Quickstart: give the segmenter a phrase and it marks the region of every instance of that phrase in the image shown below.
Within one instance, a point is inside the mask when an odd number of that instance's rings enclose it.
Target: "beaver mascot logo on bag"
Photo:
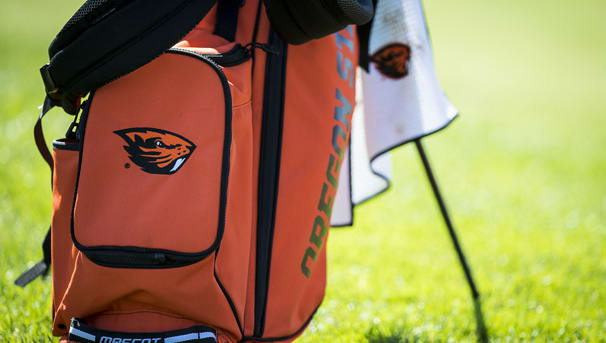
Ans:
[[[408,63],[410,59],[411,50],[409,46],[401,43],[394,43],[385,46],[376,52],[371,56],[371,60],[376,66],[379,72],[385,76],[394,79],[399,79],[408,75]]]
[[[131,128],[121,130],[113,131],[118,135],[128,144],[123,147],[129,154],[130,160],[144,171],[153,174],[173,174],[181,168],[190,156],[196,147],[191,141],[180,135],[165,130],[150,128]]]

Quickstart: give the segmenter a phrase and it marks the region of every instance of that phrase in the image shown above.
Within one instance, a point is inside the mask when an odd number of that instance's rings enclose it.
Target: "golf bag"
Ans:
[[[280,7],[302,6],[295,1],[226,0],[136,1],[88,1],[63,28],[49,49],[51,61],[40,70],[48,93],[35,132],[38,148],[52,168],[53,212],[50,236],[45,245],[45,260],[16,281],[23,286],[45,271],[52,259],[52,294],[53,334],[66,342],[289,342],[302,333],[323,299],[326,273],[326,243],[339,172],[349,137],[354,103],[355,68],[358,56],[355,29],[347,24],[362,22],[370,7],[360,6],[351,20],[333,8],[316,22],[326,24],[315,31],[298,24],[295,34],[284,28],[285,22],[273,28],[269,18],[280,17]],[[41,121],[46,111],[57,105],[75,117],[64,138],[54,140],[52,157],[43,139]],[[321,13],[322,6],[292,13]]]

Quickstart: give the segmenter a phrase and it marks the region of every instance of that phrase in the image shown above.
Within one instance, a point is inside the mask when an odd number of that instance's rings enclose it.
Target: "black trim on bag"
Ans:
[[[222,238],[226,220],[227,190],[230,165],[230,153],[232,134],[231,128],[232,118],[232,101],[228,81],[221,69],[212,59],[204,55],[189,51],[171,49],[166,53],[178,54],[196,58],[206,63],[217,73],[223,87],[225,102],[225,128],[222,158],[222,168],[221,175],[219,216],[217,234],[214,242],[209,248],[199,252],[191,253],[160,249],[129,246],[84,246],[78,242],[75,233],[74,217],[75,207],[81,173],[87,122],[89,111],[83,112],[80,125],[82,135],[78,166],[78,171],[74,193],[70,223],[72,240],[77,249],[81,251],[93,262],[101,266],[119,268],[150,268],[148,269],[183,267],[200,261],[218,249]],[[94,98],[94,93],[88,98],[91,105]]]
[[[220,289],[228,302],[229,305],[233,315],[236,321],[239,331],[242,336],[244,336],[244,330],[240,320],[239,317],[237,310],[233,301],[226,289],[223,285],[218,276],[216,272],[216,269],[214,269],[213,272],[214,277]],[[216,261],[216,256],[215,259]]]
[[[252,56],[250,50],[238,43],[239,44],[235,44],[233,48],[226,52],[221,54],[204,54],[204,56],[210,59],[217,64],[223,67],[231,67],[239,65],[249,60]],[[168,51],[185,51],[192,52],[185,49],[173,48]]]
[[[276,337],[267,337],[267,338],[248,336],[243,336],[241,342],[255,341],[256,342],[277,342],[287,340],[289,340],[298,336],[303,332],[310,323],[320,306],[321,306],[322,302],[316,306],[316,307],[312,313],[306,320],[303,325],[299,328],[292,334],[284,336]]]
[[[101,266],[116,268],[132,268],[163,269],[189,265],[199,261],[201,255],[207,256],[214,251],[214,244],[211,248],[207,249],[200,253],[191,253],[191,255],[184,255],[190,253],[182,253],[161,249],[144,248],[133,246],[98,246],[86,248],[85,255],[92,261]]]
[[[253,336],[262,337],[265,325],[270,274],[272,251],[279,183],[281,157],[285,94],[287,46],[272,29],[269,42],[273,49],[280,51],[278,54],[267,54],[265,77],[259,169],[257,221],[257,229],[255,283],[254,325]]]
[[[62,139],[60,140],[54,140],[52,143],[53,149],[61,150],[80,151],[80,142],[75,140],[71,141],[66,141]]]
[[[87,325],[84,320],[72,317],[68,337],[71,342],[99,343],[122,342],[134,342],[141,343],[146,342],[165,343],[169,342],[176,343],[183,343],[187,342],[194,343],[216,343],[216,331],[210,327],[198,325],[184,329],[160,332],[138,332],[134,333],[130,332],[121,332],[98,329]]]

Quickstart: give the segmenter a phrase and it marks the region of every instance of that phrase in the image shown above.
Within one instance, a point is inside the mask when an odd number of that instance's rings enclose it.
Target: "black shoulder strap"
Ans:
[[[49,167],[51,172],[51,189],[52,187],[52,178],[54,170],[54,164],[53,157],[46,143],[44,136],[42,124],[42,120],[48,111],[53,107],[52,100],[48,97],[46,97],[42,106],[40,115],[38,118],[34,127],[34,137],[37,148],[39,152]]]
[[[16,286],[24,287],[40,276],[46,276],[51,264],[51,228],[49,227],[42,245],[43,259],[18,277],[14,282]],[[42,120],[46,114],[53,106],[50,98],[46,97],[41,109],[41,113],[34,127],[34,136],[37,147],[41,155],[50,168],[51,174],[51,188],[52,186],[52,178],[54,170],[53,166],[54,164],[53,157],[46,144],[42,126]]]
[[[68,113],[74,114],[79,110],[78,101],[89,92],[148,63],[176,43],[195,27],[213,7],[217,0],[182,0],[160,1],[138,0],[88,0],[59,33],[49,48],[50,62],[41,68],[42,75],[47,94],[55,104],[62,107]]]
[[[217,4],[217,15],[214,34],[222,37],[231,42],[235,41],[238,21],[239,10],[242,6],[244,2],[241,0],[219,0]]]

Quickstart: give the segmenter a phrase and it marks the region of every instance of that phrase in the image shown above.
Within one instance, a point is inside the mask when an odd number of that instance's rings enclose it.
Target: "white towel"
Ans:
[[[353,207],[381,193],[389,187],[391,178],[391,160],[388,151],[401,145],[440,130],[448,125],[457,115],[457,111],[445,95],[438,81],[434,67],[433,55],[422,5],[420,0],[378,0],[369,38],[368,51],[371,61],[367,72],[359,68],[356,99],[357,105],[353,117],[351,141],[341,169],[340,179],[331,219],[332,226],[347,226],[353,224]]]

